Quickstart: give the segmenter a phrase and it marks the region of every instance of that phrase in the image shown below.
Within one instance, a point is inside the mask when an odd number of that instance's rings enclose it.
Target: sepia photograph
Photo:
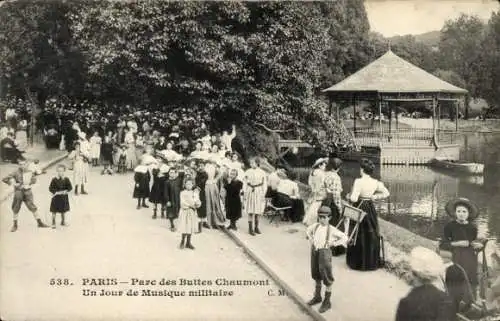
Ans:
[[[500,0],[332,0],[326,1],[2,0],[0,8],[0,321],[128,321],[197,320],[396,321],[500,321]]]

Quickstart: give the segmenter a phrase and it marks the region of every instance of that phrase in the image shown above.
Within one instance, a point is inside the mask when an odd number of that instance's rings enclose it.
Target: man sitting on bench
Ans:
[[[9,161],[13,163],[17,163],[19,159],[24,159],[21,151],[19,151],[16,145],[14,138],[14,134],[10,131],[5,138],[0,141],[0,147],[1,157],[3,161]]]

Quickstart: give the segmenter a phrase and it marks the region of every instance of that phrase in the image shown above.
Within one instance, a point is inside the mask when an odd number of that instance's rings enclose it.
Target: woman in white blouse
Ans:
[[[351,269],[363,271],[375,270],[380,267],[382,262],[380,258],[380,238],[378,220],[378,216],[374,206],[373,201],[389,197],[390,193],[381,181],[377,180],[372,177],[375,167],[372,161],[362,158],[360,168],[361,178],[355,179],[351,193],[347,197],[355,206],[366,212],[366,215],[359,225],[358,233],[354,244],[349,244],[346,253],[346,260],[347,264]],[[355,222],[351,222],[350,231],[355,223]]]

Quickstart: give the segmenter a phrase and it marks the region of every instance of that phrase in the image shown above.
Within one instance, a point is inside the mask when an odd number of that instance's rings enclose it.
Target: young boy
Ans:
[[[319,223],[315,223],[309,226],[306,231],[307,237],[310,241],[312,246],[311,251],[311,273],[312,277],[315,282],[315,288],[314,297],[307,303],[311,306],[322,302],[319,312],[323,313],[331,308],[331,289],[334,279],[332,271],[332,253],[330,247],[333,246],[346,245],[348,238],[344,233],[328,223],[331,215],[331,209],[323,205],[318,211],[318,217]],[[325,297],[323,302],[321,295],[322,281],[326,287]]]
[[[36,221],[39,228],[47,228],[48,226],[42,221],[38,215],[38,209],[34,202],[32,187],[36,182],[35,174],[29,169],[29,166],[26,160],[20,160],[18,170],[4,179],[4,182],[14,187],[14,195],[12,203],[13,219],[13,224],[11,232],[16,232],[18,228],[18,216],[22,203],[24,203],[32,213]]]

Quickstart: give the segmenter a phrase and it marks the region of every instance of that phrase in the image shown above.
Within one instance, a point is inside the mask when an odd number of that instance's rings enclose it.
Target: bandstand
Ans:
[[[352,132],[357,146],[365,150],[378,150],[379,162],[383,164],[425,164],[435,157],[446,157],[450,159],[459,159],[459,146],[456,139],[458,128],[458,108],[467,91],[446,82],[416,66],[406,61],[389,50],[382,56],[342,81],[322,91],[329,96],[330,111],[338,121],[342,121],[339,103],[344,102],[354,107],[354,115]],[[395,104],[407,104],[410,103],[425,104],[432,112],[432,128],[398,128],[397,111],[395,114],[396,128],[392,128],[392,114]],[[360,101],[368,101],[375,102],[378,109],[379,118],[378,125],[370,128],[356,128],[356,110]],[[441,108],[446,105],[454,109],[456,131],[440,131]],[[383,111],[389,114],[388,126],[382,125]]]

